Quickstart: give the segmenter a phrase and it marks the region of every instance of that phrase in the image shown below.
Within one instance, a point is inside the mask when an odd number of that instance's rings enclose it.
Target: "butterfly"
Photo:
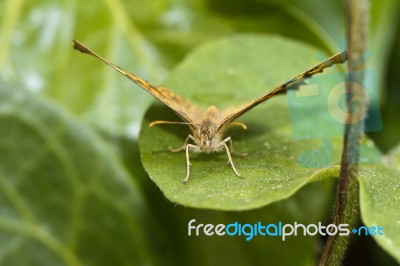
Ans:
[[[186,175],[182,182],[188,182],[190,173],[190,165],[189,152],[204,153],[218,152],[225,150],[228,158],[228,162],[237,176],[242,177],[235,167],[232,158],[232,141],[231,137],[224,137],[223,133],[229,125],[234,125],[239,126],[246,130],[246,124],[234,121],[246,112],[276,95],[285,94],[287,90],[302,81],[318,73],[322,73],[324,69],[336,64],[343,64],[348,58],[347,50],[339,53],[316,65],[296,76],[256,99],[237,108],[224,111],[219,111],[216,106],[211,106],[204,110],[168,89],[161,86],[154,86],[137,76],[120,68],[102,57],[78,41],[73,39],[74,49],[97,58],[113,68],[144,89],[175,112],[184,122],[162,121],[158,120],[150,123],[150,126],[162,124],[184,124],[189,126],[191,133],[187,137],[183,145],[177,149],[169,148],[173,152],[185,151],[186,157]]]

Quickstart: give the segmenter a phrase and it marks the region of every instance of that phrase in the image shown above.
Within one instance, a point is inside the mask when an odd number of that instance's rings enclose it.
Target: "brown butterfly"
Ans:
[[[224,130],[230,125],[238,125],[246,130],[246,125],[240,122],[233,121],[249,110],[261,103],[279,94],[284,94],[292,86],[318,73],[320,73],[326,68],[336,64],[344,63],[347,59],[348,55],[346,51],[337,54],[296,76],[288,81],[270,91],[257,99],[231,111],[220,111],[215,106],[211,106],[204,110],[196,106],[187,100],[176,94],[164,87],[154,86],[133,74],[126,71],[105,59],[76,40],[73,40],[74,48],[84,53],[94,56],[113,68],[128,78],[151,94],[170,108],[186,122],[158,121],[150,122],[150,126],[161,124],[187,124],[193,133],[188,135],[184,143],[181,147],[175,149],[169,148],[173,152],[185,150],[186,154],[186,162],[187,172],[183,182],[187,182],[190,174],[190,168],[189,151],[205,153],[218,152],[225,149],[228,157],[228,162],[237,176],[241,177],[234,165],[231,154],[232,150],[232,141],[230,137],[223,138]],[[230,149],[226,144],[230,143]],[[188,143],[191,141],[195,144]]]

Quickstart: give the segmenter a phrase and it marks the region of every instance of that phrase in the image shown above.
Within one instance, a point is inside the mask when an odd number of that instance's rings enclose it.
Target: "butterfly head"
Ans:
[[[207,152],[211,152],[216,150],[217,144],[219,144],[221,140],[219,139],[221,138],[219,133],[217,130],[217,126],[212,124],[213,123],[202,123],[196,127],[194,134],[195,139],[197,143],[196,143],[200,148],[202,151]]]

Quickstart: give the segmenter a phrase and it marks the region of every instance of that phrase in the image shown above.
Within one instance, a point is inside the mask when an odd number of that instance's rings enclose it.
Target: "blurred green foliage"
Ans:
[[[84,1],[18,0],[0,1],[0,265],[255,265],[265,262],[275,265],[314,265],[322,245],[318,237],[297,237],[285,242],[272,238],[260,238],[247,243],[243,238],[187,237],[187,222],[194,218],[200,223],[218,223],[267,221],[315,223],[319,221],[330,222],[330,213],[334,195],[334,185],[331,180],[310,184],[288,199],[257,210],[240,212],[225,212],[185,208],[168,202],[143,170],[139,156],[138,136],[143,116],[152,98],[115,72],[96,61],[83,56],[72,49],[71,38],[77,38],[115,63],[156,84],[164,81],[171,70],[193,49],[206,42],[234,33],[276,34],[311,45],[329,54],[339,51],[345,40],[345,13],[342,1],[292,0],[288,1],[260,0],[243,1],[213,0]],[[400,61],[399,0],[374,1],[371,5],[370,46],[373,54],[368,62],[375,68],[378,75],[382,117],[384,129],[380,132],[369,134],[385,154],[399,142],[399,82],[397,71]],[[398,148],[387,157],[387,165],[365,169],[367,173],[361,180],[361,205],[364,223],[387,223],[393,235],[400,228],[390,223],[398,218],[399,187],[384,175],[395,176],[399,171]],[[372,241],[366,247],[359,238],[354,246],[364,246],[359,256],[357,247],[351,249],[346,263],[394,264],[393,260]],[[399,261],[399,232],[378,243]]]

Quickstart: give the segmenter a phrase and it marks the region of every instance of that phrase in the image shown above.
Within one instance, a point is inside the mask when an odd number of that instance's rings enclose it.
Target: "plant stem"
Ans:
[[[359,101],[359,107],[363,112],[349,112],[346,120],[344,142],[341,163],[341,167],[338,185],[334,218],[333,223],[337,225],[342,224],[348,224],[350,230],[355,227],[356,219],[359,215],[359,187],[357,179],[359,155],[359,141],[363,133],[362,115],[364,114],[365,102],[364,94],[359,95],[354,101],[354,97],[357,84],[364,88],[364,74],[362,70],[365,69],[365,62],[359,58],[366,52],[366,38],[368,15],[368,0],[346,0],[347,21],[348,57],[348,81],[346,82],[347,100],[347,108],[351,111],[351,105],[355,100]],[[320,265],[341,265],[351,237],[335,235],[329,237],[320,261]],[[353,124],[352,121],[360,121]]]

